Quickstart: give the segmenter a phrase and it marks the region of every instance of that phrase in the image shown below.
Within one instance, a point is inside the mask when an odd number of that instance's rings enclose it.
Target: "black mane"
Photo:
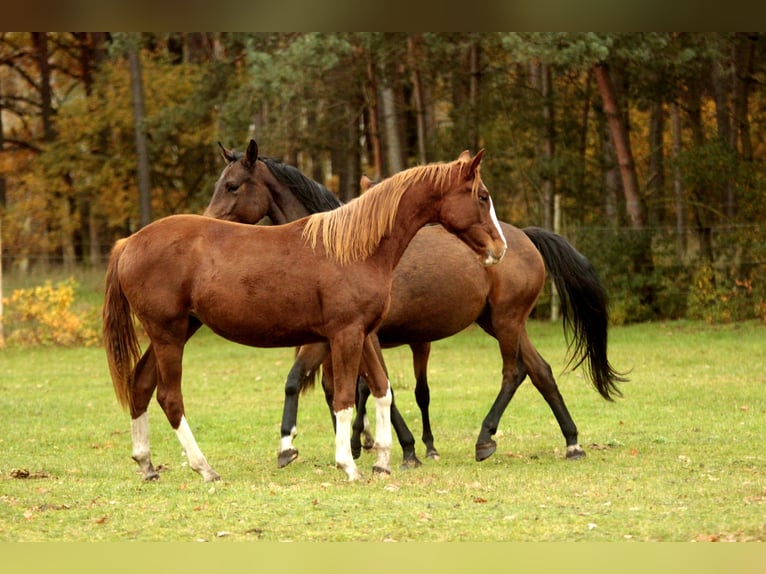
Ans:
[[[282,183],[288,186],[310,213],[314,213],[333,210],[343,204],[331,191],[321,184],[307,177],[296,168],[271,158],[265,157],[257,158],[265,163],[274,176]]]

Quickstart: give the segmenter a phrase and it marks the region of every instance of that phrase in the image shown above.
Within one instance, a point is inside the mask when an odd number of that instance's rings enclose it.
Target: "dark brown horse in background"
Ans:
[[[370,335],[378,326],[389,305],[393,269],[419,229],[429,223],[439,223],[460,238],[485,265],[498,262],[507,250],[489,195],[479,173],[482,151],[472,158],[466,151],[456,161],[412,168],[392,176],[361,197],[337,210],[315,214],[288,224],[270,227],[246,225],[194,215],[177,215],[160,219],[114,245],[107,270],[103,325],[105,347],[115,392],[121,404],[130,409],[134,457],[146,480],[158,477],[150,457],[147,408],[156,386],[157,399],[187,454],[190,466],[206,480],[219,479],[200,450],[186,419],[181,390],[182,353],[187,340],[204,324],[223,337],[242,344],[260,347],[294,346],[315,343],[329,346],[333,386],[333,409],[336,419],[336,463],[352,481],[360,476],[352,456],[350,440],[357,376],[363,373],[376,400],[376,445],[378,453],[374,471],[389,472],[391,440],[390,385]],[[150,339],[150,349],[142,358],[132,316],[136,315]],[[225,171],[218,183],[234,194],[238,188]],[[254,165],[255,153],[247,154]]]
[[[422,436],[429,457],[438,458],[430,423],[427,366],[431,342],[453,335],[475,322],[498,340],[503,361],[501,389],[482,425],[476,445],[476,460],[484,460],[496,450],[494,438],[501,416],[527,374],[551,408],[565,438],[567,458],[578,458],[586,454],[578,442],[578,432],[556,384],[550,367],[534,347],[526,331],[526,322],[543,288],[546,263],[562,300],[562,320],[571,345],[570,366],[584,365],[596,389],[606,400],[619,393],[616,383],[624,380],[611,366],[607,357],[608,319],[606,293],[591,264],[559,235],[534,227],[521,230],[504,222],[500,224],[510,249],[501,263],[491,267],[480,266],[469,250],[440,227],[427,227],[418,232],[394,271],[390,309],[376,333],[382,348],[408,344],[412,350],[416,381],[415,396],[422,415]],[[205,215],[253,224],[265,216],[279,224],[318,210],[334,209],[342,205],[332,193],[291,166],[258,155],[252,144],[244,155],[221,147],[227,163]],[[286,465],[298,455],[292,444],[296,426],[299,390],[313,382],[313,373],[328,353],[325,344],[302,346],[287,379],[279,456],[280,467]],[[404,452],[405,465],[417,465],[415,442],[393,402],[391,418]],[[355,457],[359,455],[364,422],[364,396],[360,399],[351,443]],[[439,253],[438,257],[427,257],[425,253]]]

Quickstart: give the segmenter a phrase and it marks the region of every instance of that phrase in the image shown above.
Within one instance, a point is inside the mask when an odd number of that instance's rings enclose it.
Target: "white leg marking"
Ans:
[[[150,459],[149,426],[148,413],[145,412],[138,417],[131,420],[131,431],[132,437],[133,457],[139,464]]]
[[[136,418],[131,420],[132,450],[132,458],[137,462],[145,480],[152,480],[159,477],[151,462],[149,436],[149,423],[147,411]]]
[[[392,401],[392,395],[389,381],[386,393],[383,397],[375,398],[376,410],[376,431],[375,446],[377,453],[377,460],[374,467],[378,472],[382,471],[386,473],[390,473],[390,460],[392,441],[392,435],[390,409]]]
[[[297,433],[296,427],[293,427],[290,432],[289,436],[285,436],[280,439],[280,452],[285,452],[290,450],[294,448],[293,445],[293,440]]]
[[[205,481],[212,481],[221,478],[210,466],[199,448],[186,419],[183,415],[176,433],[181,444],[186,454],[190,467],[201,475]]]
[[[335,413],[336,419],[336,454],[335,456],[336,466],[346,472],[350,481],[362,478],[353,459],[351,448],[351,429],[353,414],[353,407],[350,407]]]

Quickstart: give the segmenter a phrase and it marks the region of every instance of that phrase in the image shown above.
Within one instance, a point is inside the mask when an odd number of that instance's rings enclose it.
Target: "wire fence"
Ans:
[[[758,224],[743,225],[719,225],[706,228],[686,228],[680,231],[671,227],[651,227],[641,230],[607,227],[568,226],[560,232],[577,249],[590,260],[605,286],[611,302],[610,307],[613,320],[620,323],[662,318],[703,317],[718,308],[737,306],[737,311],[719,312],[723,318],[744,319],[765,315],[766,287],[766,226]],[[87,261],[87,245],[74,245],[75,258],[67,257],[60,250],[51,253],[17,252],[6,250],[2,253],[2,276],[5,294],[17,285],[25,286],[44,279],[72,276],[102,277],[108,255],[104,252],[96,262]],[[550,289],[546,287],[534,316],[538,318],[550,317]]]

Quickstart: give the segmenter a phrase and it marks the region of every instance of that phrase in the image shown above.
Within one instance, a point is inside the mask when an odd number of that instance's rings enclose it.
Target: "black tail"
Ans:
[[[600,394],[607,400],[613,400],[613,395],[623,396],[616,383],[628,381],[622,374],[614,370],[607,358],[608,303],[605,289],[591,263],[560,235],[538,227],[530,227],[523,230],[541,254],[543,258],[560,297],[563,323],[571,354],[568,365],[576,368],[585,362],[589,377]]]

